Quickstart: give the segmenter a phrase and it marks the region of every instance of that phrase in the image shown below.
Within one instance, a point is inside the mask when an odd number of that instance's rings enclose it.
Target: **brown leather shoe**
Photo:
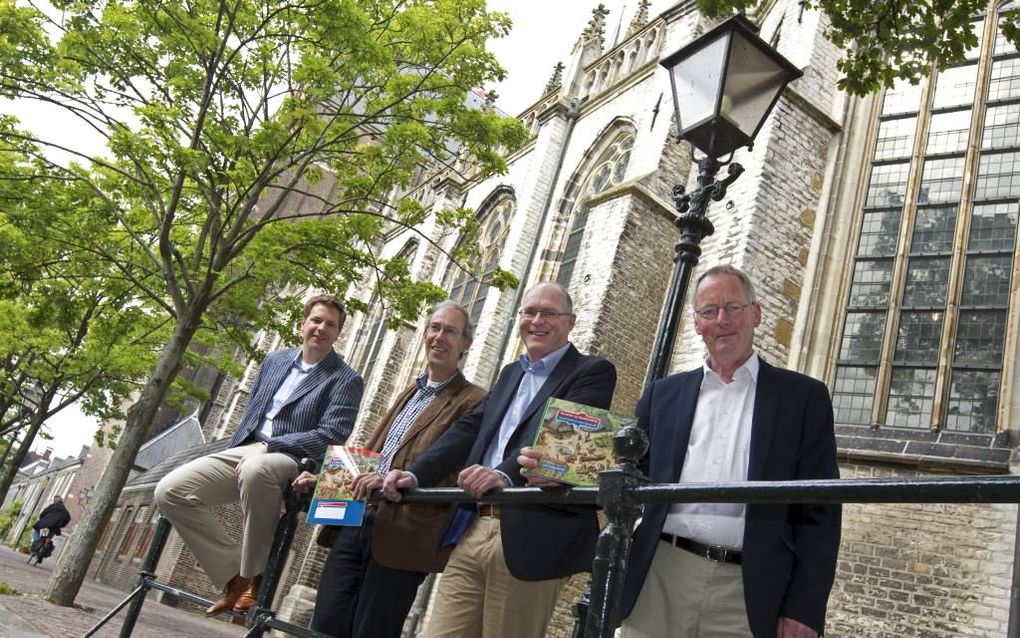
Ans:
[[[242,578],[239,574],[230,580],[224,588],[224,592],[221,598],[217,601],[204,612],[207,617],[211,617],[232,609],[234,605],[250,585],[252,579]]]
[[[233,611],[239,613],[246,613],[251,607],[255,605],[258,595],[261,579],[261,574],[252,578],[250,584],[233,606]]]

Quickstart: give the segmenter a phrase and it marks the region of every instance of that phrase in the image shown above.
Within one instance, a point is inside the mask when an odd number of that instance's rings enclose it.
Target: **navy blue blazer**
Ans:
[[[749,504],[746,512],[742,567],[745,601],[750,627],[757,638],[774,637],[779,616],[796,619],[822,633],[828,597],[834,580],[840,535],[841,509],[839,505],[798,504]],[[751,481],[838,478],[832,407],[827,388],[817,380],[795,372],[777,368],[761,361],[753,411],[748,476]],[[704,370],[700,368],[661,379],[647,389],[636,410],[639,424],[649,434],[650,448],[642,463],[652,483],[678,483],[689,440]],[[626,618],[632,612],[659,541],[670,504],[648,504],[641,523],[635,531],[622,597],[621,618]]]
[[[319,461],[323,458],[327,444],[344,444],[353,429],[363,391],[363,379],[332,350],[298,385],[273,420],[273,436],[267,443],[270,452],[284,453],[296,459],[307,457]],[[300,349],[292,348],[270,353],[265,359],[252,389],[240,424],[231,441],[231,446],[237,446],[254,440],[275,394],[289,373]]]
[[[503,553],[510,572],[516,579],[532,581],[560,578],[591,569],[598,532],[595,508],[539,506],[503,506],[500,519]],[[420,487],[430,487],[461,468],[481,463],[491,442],[496,435],[524,374],[521,364],[514,362],[504,367],[491,391],[474,411],[457,420],[433,445],[407,469],[418,478]],[[504,461],[495,468],[506,474],[516,487],[525,485],[517,459],[520,448],[532,445],[547,399],[554,397],[596,407],[609,408],[615,388],[616,370],[612,363],[599,357],[580,354],[571,344],[563,357],[524,412],[504,451]]]

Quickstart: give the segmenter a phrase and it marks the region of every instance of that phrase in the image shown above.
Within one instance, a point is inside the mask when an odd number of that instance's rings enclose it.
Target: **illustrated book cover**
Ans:
[[[567,485],[578,486],[598,485],[599,473],[616,464],[612,447],[613,436],[620,428],[636,423],[635,417],[613,413],[607,410],[584,405],[555,398],[549,398],[532,447],[540,452],[542,456],[539,467],[529,473],[543,476]]]
[[[361,474],[377,471],[382,459],[381,454],[363,448],[332,445],[327,448],[306,520],[310,524],[317,524],[341,526],[361,526],[367,502],[354,499],[352,492],[354,479]]]

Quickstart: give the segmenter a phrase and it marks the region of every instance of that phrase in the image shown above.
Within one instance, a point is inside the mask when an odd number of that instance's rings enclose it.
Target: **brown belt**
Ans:
[[[660,534],[660,539],[676,547],[698,555],[713,561],[737,565],[742,565],[742,552],[725,548],[720,546],[706,545],[694,540],[665,533]]]
[[[499,505],[493,504],[480,504],[478,507],[479,516],[488,517],[500,518],[501,509]]]

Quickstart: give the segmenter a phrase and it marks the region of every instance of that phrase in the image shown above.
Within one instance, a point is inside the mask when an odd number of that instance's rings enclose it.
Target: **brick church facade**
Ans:
[[[755,348],[765,360],[823,379],[833,396],[842,476],[849,478],[1008,473],[1020,407],[1016,354],[1019,342],[1016,234],[1020,188],[1020,55],[1001,35],[995,1],[975,21],[980,41],[963,66],[934,71],[918,85],[903,84],[864,98],[850,98],[836,89],[838,50],[824,38],[825,18],[794,0],[777,0],[753,17],[762,36],[805,73],[787,89],[751,149],[735,153],[746,171],[708,211],[716,232],[702,243],[701,267],[729,262],[753,274],[764,314]],[[459,241],[428,221],[414,232],[397,228],[381,239],[382,257],[404,256],[416,278],[436,283],[469,309],[479,328],[462,367],[468,378],[485,387],[521,350],[514,321],[522,290],[537,281],[558,280],[573,293],[578,322],[571,338],[580,349],[614,360],[620,374],[613,408],[631,412],[640,392],[671,270],[676,234],[670,192],[676,183],[693,186],[695,174],[687,145],[676,142],[668,77],[657,61],[713,26],[686,1],[654,16],[645,0],[635,1],[615,43],[606,43],[606,11],[599,6],[566,61],[550,60],[552,76],[533,105],[518,115],[533,134],[525,146],[509,156],[507,174],[479,180],[465,161],[443,171],[425,171],[418,185],[393,197],[414,197],[427,208],[472,207],[480,224],[477,271],[500,267],[520,277],[520,289],[500,291],[478,282],[445,256]],[[1009,616],[1018,507],[1014,505],[851,505],[844,507],[843,541],[826,636],[1003,636]],[[373,297],[373,280],[348,293],[368,304],[368,311],[350,318],[337,347],[367,383],[354,440],[365,441],[390,401],[425,368],[419,349],[425,322],[388,326],[386,309]],[[305,529],[294,546],[279,601],[283,614],[299,624],[308,620],[324,555]],[[238,422],[256,366],[223,384],[205,426],[207,441],[229,436]],[[202,587],[185,551],[173,540],[159,569],[162,576]],[[685,316],[673,361],[676,371],[700,365],[703,347]],[[576,577],[556,614],[551,635],[568,636],[571,620],[568,605],[584,583]],[[153,481],[139,479],[122,499],[150,500]],[[102,580],[128,584],[105,555],[106,568],[92,567]],[[260,346],[276,349],[278,338],[266,335]]]

